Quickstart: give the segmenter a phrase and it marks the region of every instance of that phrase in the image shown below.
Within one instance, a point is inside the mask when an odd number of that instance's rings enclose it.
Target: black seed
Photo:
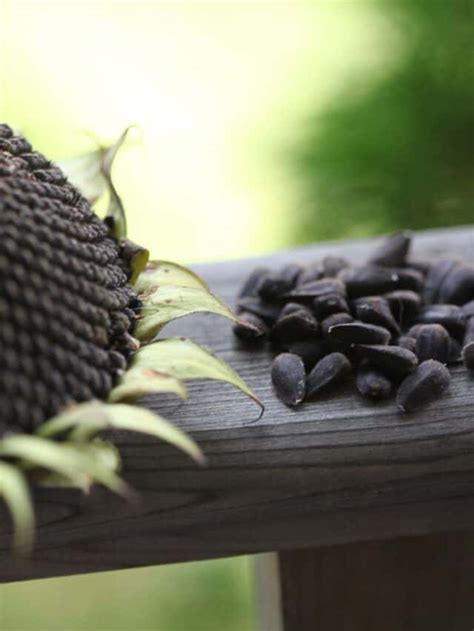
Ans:
[[[407,264],[410,267],[418,271],[424,276],[426,276],[430,270],[432,266],[432,262],[425,260],[420,260],[416,259],[416,260],[411,259]]]
[[[462,311],[466,318],[474,317],[474,300],[471,300],[462,306]]]
[[[271,378],[276,393],[279,399],[287,405],[291,406],[295,406],[302,402],[305,396],[306,380],[306,376],[303,361],[296,355],[289,353],[282,353],[275,358],[272,364],[271,371]]]
[[[407,335],[403,336],[400,336],[397,341],[397,345],[410,351],[414,353],[416,352],[416,341],[414,337],[411,337]]]
[[[421,299],[418,293],[408,290],[397,290],[386,294],[384,296],[388,303],[395,319],[403,328],[407,327],[415,318],[421,306]]]
[[[309,314],[304,310],[300,310],[278,319],[271,331],[271,337],[272,341],[278,344],[295,342],[311,336],[315,336],[319,331],[319,324],[313,315]]]
[[[468,319],[464,338],[463,342],[463,346],[462,355],[463,361],[466,367],[470,369],[474,369],[474,316]]]
[[[442,363],[447,363],[449,357],[450,343],[450,337],[444,326],[437,324],[427,324],[421,326],[416,338],[416,353],[420,362],[430,359],[436,360]]]
[[[462,362],[462,347],[460,343],[452,337],[450,335],[449,342],[449,352],[447,364],[454,364]]]
[[[396,379],[401,379],[414,370],[418,363],[416,355],[407,349],[397,346],[375,345],[360,345],[356,347],[357,355],[373,364],[389,377]]]
[[[309,374],[307,379],[306,398],[308,399],[338,383],[351,371],[351,364],[345,355],[336,352],[328,355],[319,361]]]
[[[355,313],[358,319],[366,323],[378,325],[386,328],[394,335],[401,335],[400,329],[392,314],[389,304],[385,298],[377,296],[370,296],[357,299],[354,304],[355,308]]]
[[[417,324],[410,327],[410,328],[406,333],[405,335],[412,338],[416,340],[417,337],[423,325],[424,324]]]
[[[318,280],[322,279],[324,276],[324,271],[320,262],[316,261],[310,264],[303,269],[300,274],[297,282],[298,286],[302,285]]]
[[[325,337],[329,335],[329,329],[334,326],[341,324],[345,324],[353,322],[353,317],[348,313],[343,312],[339,313],[335,313],[331,315],[324,319],[321,323],[321,329],[322,333]]]
[[[301,267],[296,264],[290,264],[281,269],[279,273],[264,275],[259,285],[258,292],[263,299],[272,300],[278,299],[295,287],[297,279],[301,271]]]
[[[328,255],[322,259],[322,266],[324,277],[328,278],[332,277],[336,277],[340,271],[350,266],[349,262],[345,259],[341,257]]]
[[[474,299],[474,267],[465,263],[460,263],[453,267],[443,280],[439,289],[438,298],[438,302],[451,304],[462,305],[469,301]]]
[[[239,299],[237,305],[237,312],[238,314],[244,311],[250,312],[260,317],[268,324],[272,324],[278,318],[281,308],[279,304],[264,301],[255,297],[246,297]]]
[[[444,259],[432,265],[426,277],[423,292],[423,298],[426,303],[433,303],[437,302],[440,287],[444,279],[451,270],[458,264],[458,260]]]
[[[311,370],[317,362],[321,359],[329,352],[326,344],[322,339],[313,339],[309,340],[304,340],[295,342],[286,346],[285,351],[298,355],[303,361],[306,371]]]
[[[345,295],[345,284],[338,279],[321,279],[323,280],[314,281],[299,285],[293,290],[287,294],[286,298],[309,299],[314,299],[315,297],[333,293],[340,293],[341,295]]]
[[[353,323],[339,324],[330,327],[328,331],[330,338],[347,346],[359,344],[384,345],[389,343],[391,336],[388,330],[380,326],[358,322],[351,322]]]
[[[348,312],[349,308],[346,299],[339,293],[331,293],[314,298],[312,305],[315,315],[321,320],[334,313]]]
[[[401,289],[407,289],[416,291],[420,289],[423,282],[423,277],[418,271],[402,268],[363,267],[353,269],[343,270],[340,275],[340,278],[345,281],[347,293],[350,298],[382,294]]]
[[[407,232],[402,232],[393,235],[385,241],[382,245],[378,247],[369,261],[370,264],[386,267],[391,267],[402,266],[405,264],[411,242],[411,234]]]
[[[392,389],[392,382],[378,369],[372,366],[363,363],[358,369],[356,377],[356,386],[359,392],[362,396],[374,399],[384,399],[390,396]]]
[[[263,319],[253,313],[244,311],[239,314],[239,321],[233,327],[234,334],[240,339],[250,343],[263,341],[269,330]]]
[[[312,315],[312,312],[310,308],[298,303],[293,302],[289,302],[280,310],[279,318],[281,318],[291,314],[297,311],[306,311],[310,315]]]
[[[258,295],[258,289],[263,277],[269,273],[269,269],[266,267],[258,267],[253,270],[244,283],[242,287],[238,296],[239,298],[250,297],[254,297]]]
[[[414,372],[403,381],[400,386],[397,395],[397,403],[401,410],[405,412],[410,412],[426,405],[437,399],[446,391],[449,386],[450,380],[450,374],[446,367],[440,362],[433,360],[427,360],[419,365]]]
[[[459,306],[447,304],[435,304],[422,307],[416,319],[417,323],[426,324],[441,324],[455,337],[462,336],[464,332],[466,321],[464,314]]]

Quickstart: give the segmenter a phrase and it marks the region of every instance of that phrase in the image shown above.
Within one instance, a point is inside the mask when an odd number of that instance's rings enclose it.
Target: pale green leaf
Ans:
[[[104,194],[107,189],[107,183],[102,172],[102,160],[104,149],[99,147],[91,152],[81,155],[65,159],[59,162],[59,165],[70,181],[92,205]]]
[[[238,320],[231,310],[218,298],[205,289],[200,288],[163,285],[149,295],[143,298],[143,306],[140,312],[141,316],[135,328],[134,335],[141,340],[148,340],[153,339],[168,322],[198,312],[208,312],[223,316],[233,321]]]
[[[24,554],[31,551],[34,535],[34,512],[27,481],[24,475],[16,466],[4,462],[0,462],[0,499],[4,500],[11,515],[13,521],[14,531],[14,548],[20,553]]]
[[[263,406],[254,393],[231,367],[205,349],[188,339],[176,338],[168,338],[154,342],[143,347],[136,353],[131,366],[151,369],[168,374],[180,380],[205,378],[224,381],[236,387],[255,401],[263,410]]]
[[[163,285],[173,285],[183,287],[191,287],[204,289],[208,289],[207,284],[196,274],[190,270],[173,262],[165,261],[151,261],[138,278],[135,284],[135,290],[140,294],[146,294],[154,292],[157,288]]]
[[[115,386],[109,394],[108,399],[110,403],[125,402],[130,402],[138,399],[144,395],[151,392],[160,393],[173,393],[184,399],[188,396],[185,385],[176,378],[145,368],[135,367],[126,371],[116,387]]]

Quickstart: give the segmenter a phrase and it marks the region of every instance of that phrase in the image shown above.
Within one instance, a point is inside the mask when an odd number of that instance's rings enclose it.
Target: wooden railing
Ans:
[[[25,562],[8,554],[9,536],[3,521],[0,537],[0,581],[14,581],[252,553],[279,552],[259,559],[260,595],[263,628],[267,631],[360,630],[472,631],[474,624],[474,378],[463,369],[455,367],[449,396],[413,415],[400,416],[393,401],[375,405],[362,401],[351,388],[292,411],[279,402],[272,392],[269,376],[270,353],[238,350],[227,322],[211,316],[198,316],[175,323],[165,332],[188,336],[209,347],[238,371],[267,406],[263,418],[254,423],[258,410],[227,385],[192,383],[189,400],[183,405],[153,397],[145,398],[144,404],[172,418],[198,441],[209,459],[209,467],[199,470],[183,455],[166,445],[130,435],[114,435],[124,457],[124,477],[139,491],[141,500],[132,506],[98,489],[88,497],[64,490],[39,490],[36,495],[39,524],[34,556]],[[309,246],[261,259],[203,266],[198,269],[216,293],[233,304],[239,283],[256,263],[267,262],[273,265],[295,260],[308,261],[326,253],[341,253],[357,263],[367,256],[369,241]],[[472,227],[418,234],[413,249],[419,257],[457,254],[474,262],[474,231]]]

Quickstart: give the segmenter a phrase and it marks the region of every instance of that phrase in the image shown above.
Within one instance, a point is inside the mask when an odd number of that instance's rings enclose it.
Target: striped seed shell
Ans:
[[[388,398],[392,392],[393,386],[392,381],[378,369],[368,364],[363,364],[357,369],[356,380],[356,387],[360,394],[365,397],[378,400]]]
[[[339,383],[351,372],[351,365],[346,356],[338,352],[334,352],[326,356],[317,363],[308,376],[307,381],[306,398],[310,399],[321,392],[326,390]]]
[[[407,257],[410,247],[412,238],[410,232],[401,232],[391,236],[387,239],[379,246],[369,260],[369,264],[386,267],[395,267],[405,265]]]
[[[273,361],[271,369],[271,378],[275,392],[280,400],[287,405],[291,406],[295,406],[299,404],[303,401],[305,395],[306,381],[306,375],[303,362],[299,356],[289,353],[280,353]]]
[[[401,332],[400,328],[393,316],[388,302],[385,298],[378,296],[369,296],[354,300],[355,317],[363,322],[384,327],[388,330],[395,336],[399,336]]]
[[[331,339],[348,346],[360,344],[369,344],[373,345],[382,344],[388,344],[391,337],[390,332],[385,328],[375,325],[355,321],[350,323],[342,324],[338,324],[330,327],[328,332]]]
[[[360,345],[356,347],[356,352],[359,357],[366,360],[381,370],[387,376],[396,380],[401,379],[414,370],[418,364],[418,359],[416,355],[407,349],[398,346],[384,345]]]
[[[440,398],[450,385],[450,374],[446,367],[441,363],[435,360],[427,360],[422,363],[408,376],[403,381],[400,385],[397,395],[397,403],[400,409],[404,412],[410,412],[420,408]]]
[[[457,305],[443,304],[432,304],[422,307],[417,317],[416,322],[420,324],[441,324],[455,337],[463,336],[466,323],[466,318],[461,308]]]
[[[271,331],[271,338],[274,343],[281,344],[293,342],[315,335],[319,332],[319,324],[312,314],[308,314],[306,310],[299,310],[278,319]]]
[[[427,324],[421,326],[416,338],[416,354],[420,362],[430,359],[436,360],[442,363],[447,363],[449,358],[450,348],[450,336],[444,327],[439,324]]]

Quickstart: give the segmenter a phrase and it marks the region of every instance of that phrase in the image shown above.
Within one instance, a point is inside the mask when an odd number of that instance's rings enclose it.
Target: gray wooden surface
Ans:
[[[5,519],[0,522],[0,581],[9,581],[250,553],[394,538],[419,534],[474,530],[474,378],[461,368],[454,369],[451,393],[436,404],[411,416],[400,416],[393,401],[373,406],[361,400],[351,387],[294,411],[283,406],[272,393],[269,375],[270,354],[263,352],[247,352],[237,348],[227,321],[206,315],[185,319],[166,328],[164,333],[185,335],[211,348],[239,372],[267,406],[263,418],[256,423],[257,407],[227,385],[204,382],[190,384],[190,399],[184,404],[149,396],[144,403],[175,421],[198,441],[209,458],[209,467],[200,471],[185,456],[168,446],[130,434],[114,436],[123,453],[125,476],[140,492],[142,501],[132,507],[100,490],[86,498],[67,491],[37,491],[39,525],[36,551],[29,562],[9,557]],[[219,295],[233,304],[238,286],[256,262],[276,265],[289,261],[308,261],[330,252],[344,254],[356,263],[364,260],[373,244],[367,241],[312,246],[259,259],[208,265],[197,268]],[[474,231],[472,227],[419,234],[413,252],[418,257],[460,254],[474,262]]]

